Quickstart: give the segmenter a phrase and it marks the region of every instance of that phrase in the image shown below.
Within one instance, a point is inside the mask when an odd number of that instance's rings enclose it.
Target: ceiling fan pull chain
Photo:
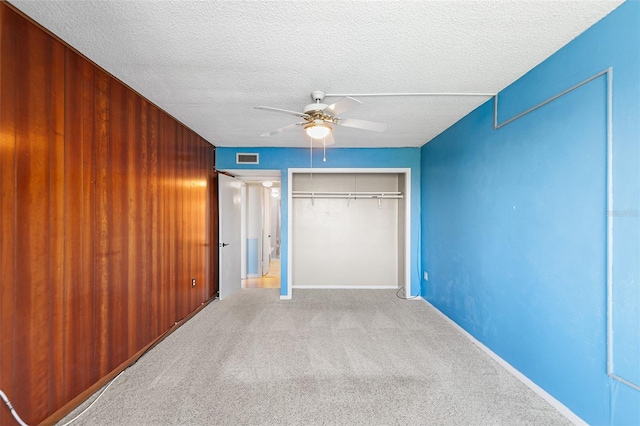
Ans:
[[[326,138],[327,137],[323,138],[323,162],[326,162]]]
[[[312,207],[314,206],[313,179],[313,157],[312,152],[313,140],[310,136],[309,138],[310,142],[310,177],[311,195],[312,193],[311,201]]]
[[[313,166],[312,147],[312,138],[309,138],[310,142],[310,174],[311,184],[313,180]],[[313,190],[313,186],[311,189]]]

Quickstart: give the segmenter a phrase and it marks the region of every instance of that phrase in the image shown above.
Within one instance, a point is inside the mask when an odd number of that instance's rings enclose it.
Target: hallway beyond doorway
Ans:
[[[250,278],[242,280],[242,288],[280,288],[280,259],[271,259],[269,269],[266,275],[259,278]]]

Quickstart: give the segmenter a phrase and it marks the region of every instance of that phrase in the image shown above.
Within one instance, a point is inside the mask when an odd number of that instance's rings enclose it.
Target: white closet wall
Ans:
[[[403,199],[377,199],[313,198],[294,198],[292,208],[292,239],[293,261],[292,266],[293,286],[301,287],[397,287],[404,277],[402,270],[404,266],[404,217],[399,219],[399,205],[405,204]],[[397,192],[404,184],[396,173],[314,173],[312,177],[308,173],[293,174],[293,191],[378,192]]]

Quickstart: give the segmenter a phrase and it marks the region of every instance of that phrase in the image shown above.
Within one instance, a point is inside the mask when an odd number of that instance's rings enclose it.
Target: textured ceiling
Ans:
[[[195,131],[216,146],[308,146],[301,129],[267,138],[259,134],[299,121],[296,117],[252,108],[261,105],[299,111],[311,101],[310,92],[315,89],[337,94],[408,92],[499,92],[621,4],[620,0],[574,1],[511,1],[507,0],[461,1],[187,1],[183,0],[127,1],[24,1],[10,0],[12,4]],[[482,97],[361,97],[362,104],[342,116],[388,123],[384,134],[341,127],[335,129],[336,147],[391,147],[422,146],[489,98]],[[337,101],[338,97],[325,99],[325,104]]]

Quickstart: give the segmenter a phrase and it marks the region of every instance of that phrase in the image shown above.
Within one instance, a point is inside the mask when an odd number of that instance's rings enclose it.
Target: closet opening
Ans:
[[[330,289],[394,289],[405,288],[405,295],[410,295],[410,276],[409,272],[410,256],[410,169],[313,169],[290,170],[289,179],[289,270],[290,284],[287,290],[289,298],[293,289],[325,288]]]

